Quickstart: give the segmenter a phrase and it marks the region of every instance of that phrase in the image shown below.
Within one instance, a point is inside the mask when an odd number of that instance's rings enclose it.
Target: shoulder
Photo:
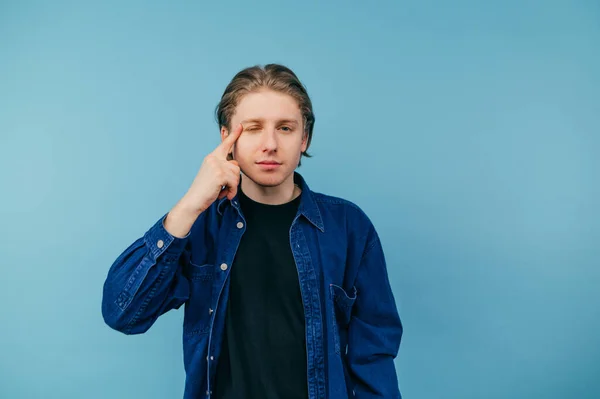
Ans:
[[[343,225],[346,230],[361,230],[363,234],[371,232],[374,228],[371,220],[364,210],[356,203],[348,199],[317,192],[313,192],[313,198],[319,209],[322,213],[324,220],[326,226],[338,226]]]
[[[359,205],[347,199],[339,197],[318,192],[312,192],[315,202],[325,207],[339,208],[356,212],[364,214],[364,212]]]

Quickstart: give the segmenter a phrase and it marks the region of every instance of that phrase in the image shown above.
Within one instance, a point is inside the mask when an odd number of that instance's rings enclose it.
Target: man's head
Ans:
[[[311,157],[306,151],[310,145],[315,120],[310,99],[305,88],[294,73],[283,65],[269,64],[263,67],[257,66],[244,69],[234,77],[227,87],[216,110],[216,118],[221,130],[222,140],[241,123],[244,128],[233,149],[233,157],[238,163],[243,173],[259,185],[266,186],[277,186],[290,176],[300,164],[301,156]],[[275,162],[279,165],[269,166],[263,162]]]

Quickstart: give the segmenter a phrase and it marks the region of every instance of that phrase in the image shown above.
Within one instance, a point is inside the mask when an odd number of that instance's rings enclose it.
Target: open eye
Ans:
[[[285,132],[291,132],[292,130],[293,129],[287,126],[283,126],[279,129],[281,129]]]

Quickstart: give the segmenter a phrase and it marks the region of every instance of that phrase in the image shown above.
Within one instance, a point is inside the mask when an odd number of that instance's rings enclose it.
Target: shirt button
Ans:
[[[157,246],[158,248],[162,248],[164,245],[164,241],[162,240],[158,240],[157,242]]]
[[[209,314],[212,314],[213,310],[212,308],[209,308]]]
[[[244,224],[242,222],[238,222],[237,224],[237,228],[239,229],[243,228]]]
[[[214,359],[214,357],[212,356],[210,356],[210,360],[213,361]]]
[[[222,271],[226,271],[228,267],[229,266],[225,263],[222,263],[220,267]]]

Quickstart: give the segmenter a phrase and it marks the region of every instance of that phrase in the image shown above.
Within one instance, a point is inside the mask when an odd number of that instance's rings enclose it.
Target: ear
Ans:
[[[221,141],[222,143],[225,139],[229,134],[229,133],[226,127],[224,126],[222,126],[220,132],[221,137]]]
[[[220,133],[221,137],[221,141],[222,143],[229,134],[229,132],[225,126],[222,126],[221,129]],[[228,154],[226,159],[229,160],[234,160],[235,158],[233,154],[235,151],[235,143],[232,150],[233,151]]]
[[[308,142],[308,133],[306,132],[304,132],[302,141],[301,152],[305,152],[307,150]]]

